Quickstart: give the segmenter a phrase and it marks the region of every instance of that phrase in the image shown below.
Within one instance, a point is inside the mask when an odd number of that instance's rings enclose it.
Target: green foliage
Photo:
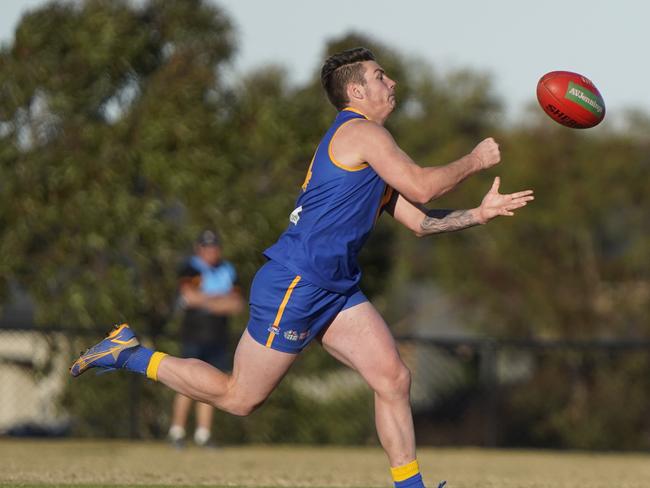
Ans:
[[[4,183],[1,203],[5,224],[1,241],[3,281],[16,280],[39,300],[38,317],[41,322],[86,325],[112,322],[125,317],[157,327],[166,319],[175,285],[175,264],[197,226],[211,224],[203,214],[188,222],[182,218],[187,193],[204,197],[221,190],[213,184],[196,189],[196,171],[214,166],[219,130],[214,111],[221,108],[213,98],[224,92],[217,75],[233,50],[229,23],[218,9],[201,2],[149,2],[137,10],[127,2],[90,1],[82,3],[53,3],[24,17],[18,28],[14,45],[0,52],[1,63],[11,69],[3,71],[1,109],[5,129],[1,169]]]
[[[172,301],[176,286],[175,267],[201,227],[218,227],[224,236],[226,255],[235,262],[245,287],[263,260],[261,252],[283,230],[315,147],[334,114],[320,87],[319,72],[303,86],[292,86],[282,68],[270,65],[228,82],[227,70],[237,45],[229,19],[220,8],[204,0],[151,0],[143,2],[91,0],[50,3],[22,17],[13,43],[0,49],[0,297],[6,297],[9,283],[22,287],[37,301],[39,323],[86,327],[129,319],[143,332],[157,332],[172,322]],[[432,281],[459,302],[464,319],[482,333],[504,337],[559,338],[646,338],[650,332],[649,194],[646,188],[650,159],[649,116],[637,112],[626,115],[624,130],[573,131],[553,124],[541,113],[517,128],[501,124],[500,104],[488,75],[462,69],[441,74],[425,63],[357,32],[328,41],[322,55],[361,45],[368,46],[398,85],[399,108],[388,123],[399,145],[422,165],[444,164],[470,151],[484,136],[495,135],[502,146],[503,164],[470,180],[434,206],[462,209],[478,205],[495,175],[501,175],[503,192],[534,188],[537,200],[512,219],[501,218],[481,228],[419,240],[383,217],[362,256],[365,289],[392,319],[399,320],[412,312],[392,299],[403,286]],[[650,403],[650,394],[642,383],[643,362],[624,361],[618,366],[593,365],[588,386],[560,381],[567,365],[557,358],[546,358],[531,385],[514,391],[509,401],[519,414],[510,417],[532,443],[599,448],[611,443],[624,447],[642,446],[642,405]],[[302,422],[307,412],[322,409],[285,385],[270,400],[266,410],[242,424],[228,420],[233,439],[299,441],[278,428],[284,422]],[[334,414],[306,423],[304,442],[365,442],[368,438],[367,396],[324,407]],[[109,391],[128,392],[127,380],[107,378],[105,388],[88,384],[104,408],[118,411],[128,396],[104,395]],[[627,379],[636,387],[626,418],[607,392],[623,393]],[[337,420],[353,413],[362,419],[351,435],[339,430]],[[305,363],[304,374],[333,369],[333,364],[318,357]],[[100,415],[70,400],[70,407],[86,420]],[[152,411],[143,417],[149,433],[160,431]],[[144,391],[150,401],[166,394]]]
[[[535,189],[537,200],[512,221],[503,219],[461,237],[451,236],[442,242],[443,249],[435,263],[443,278],[469,302],[476,303],[487,316],[482,323],[488,332],[502,335],[566,338],[599,338],[644,337],[649,332],[644,310],[648,310],[648,264],[643,251],[648,245],[648,221],[644,216],[650,203],[643,181],[648,166],[643,144],[613,134],[597,137],[577,132],[539,127],[512,131],[504,137],[502,145],[506,148],[502,182],[505,192],[530,187]],[[465,258],[453,261],[453,270],[447,258],[461,255]],[[490,181],[480,181],[486,189]]]
[[[547,356],[530,383],[508,390],[506,403],[502,436],[506,444],[549,447],[608,450],[615,449],[638,450],[647,449],[647,439],[640,433],[648,431],[648,424],[645,413],[649,391],[647,381],[648,361],[645,352],[633,352],[622,355],[591,353],[565,353],[560,357],[556,355]],[[562,383],[557,378],[566,378]]]

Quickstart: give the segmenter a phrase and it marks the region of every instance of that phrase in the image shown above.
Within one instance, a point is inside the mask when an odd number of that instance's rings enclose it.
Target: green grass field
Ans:
[[[189,448],[179,451],[159,442],[40,441],[0,439],[0,487],[94,487],[131,486],[304,487],[391,487],[387,463],[381,450],[373,448],[346,448],[291,446],[230,447],[212,450]],[[573,452],[468,449],[421,449],[419,455],[422,470],[429,487],[436,487],[439,479],[446,479],[450,488],[650,488],[650,454],[596,454]]]

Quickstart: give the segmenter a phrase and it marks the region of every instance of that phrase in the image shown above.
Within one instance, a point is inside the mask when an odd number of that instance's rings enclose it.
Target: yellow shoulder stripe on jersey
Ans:
[[[295,287],[301,279],[301,275],[297,275],[291,283],[288,288],[281,303],[272,326],[273,329],[277,329],[278,326],[281,320],[286,306]],[[276,332],[271,331],[268,336],[267,341],[265,345],[268,348],[270,348],[276,335]]]
[[[356,113],[363,116],[365,118],[369,120],[370,120],[368,116],[362,112],[360,110],[349,107],[347,107],[342,110],[343,111],[348,111]]]
[[[332,150],[332,143],[338,132],[342,127],[351,122],[358,119],[351,119],[341,124],[336,130],[332,136],[329,143],[328,148],[328,154],[331,161],[334,165],[346,171],[350,171],[351,172],[363,170],[369,166],[368,163],[362,163],[358,165],[352,166],[348,166],[344,165],[335,159]]]

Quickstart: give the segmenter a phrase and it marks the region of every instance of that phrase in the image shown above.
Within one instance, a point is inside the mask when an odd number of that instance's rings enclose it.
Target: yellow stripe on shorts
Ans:
[[[272,326],[274,329],[277,328],[280,322],[286,306],[294,289],[297,284],[301,279],[301,275],[297,275],[289,286],[287,290],[281,303]],[[265,345],[268,348],[270,348],[276,335],[274,332],[270,332]]]

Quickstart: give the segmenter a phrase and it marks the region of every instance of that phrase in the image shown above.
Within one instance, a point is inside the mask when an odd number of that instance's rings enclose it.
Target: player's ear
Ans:
[[[349,100],[363,100],[365,97],[365,91],[362,85],[355,83],[349,83],[347,86],[347,94]]]

